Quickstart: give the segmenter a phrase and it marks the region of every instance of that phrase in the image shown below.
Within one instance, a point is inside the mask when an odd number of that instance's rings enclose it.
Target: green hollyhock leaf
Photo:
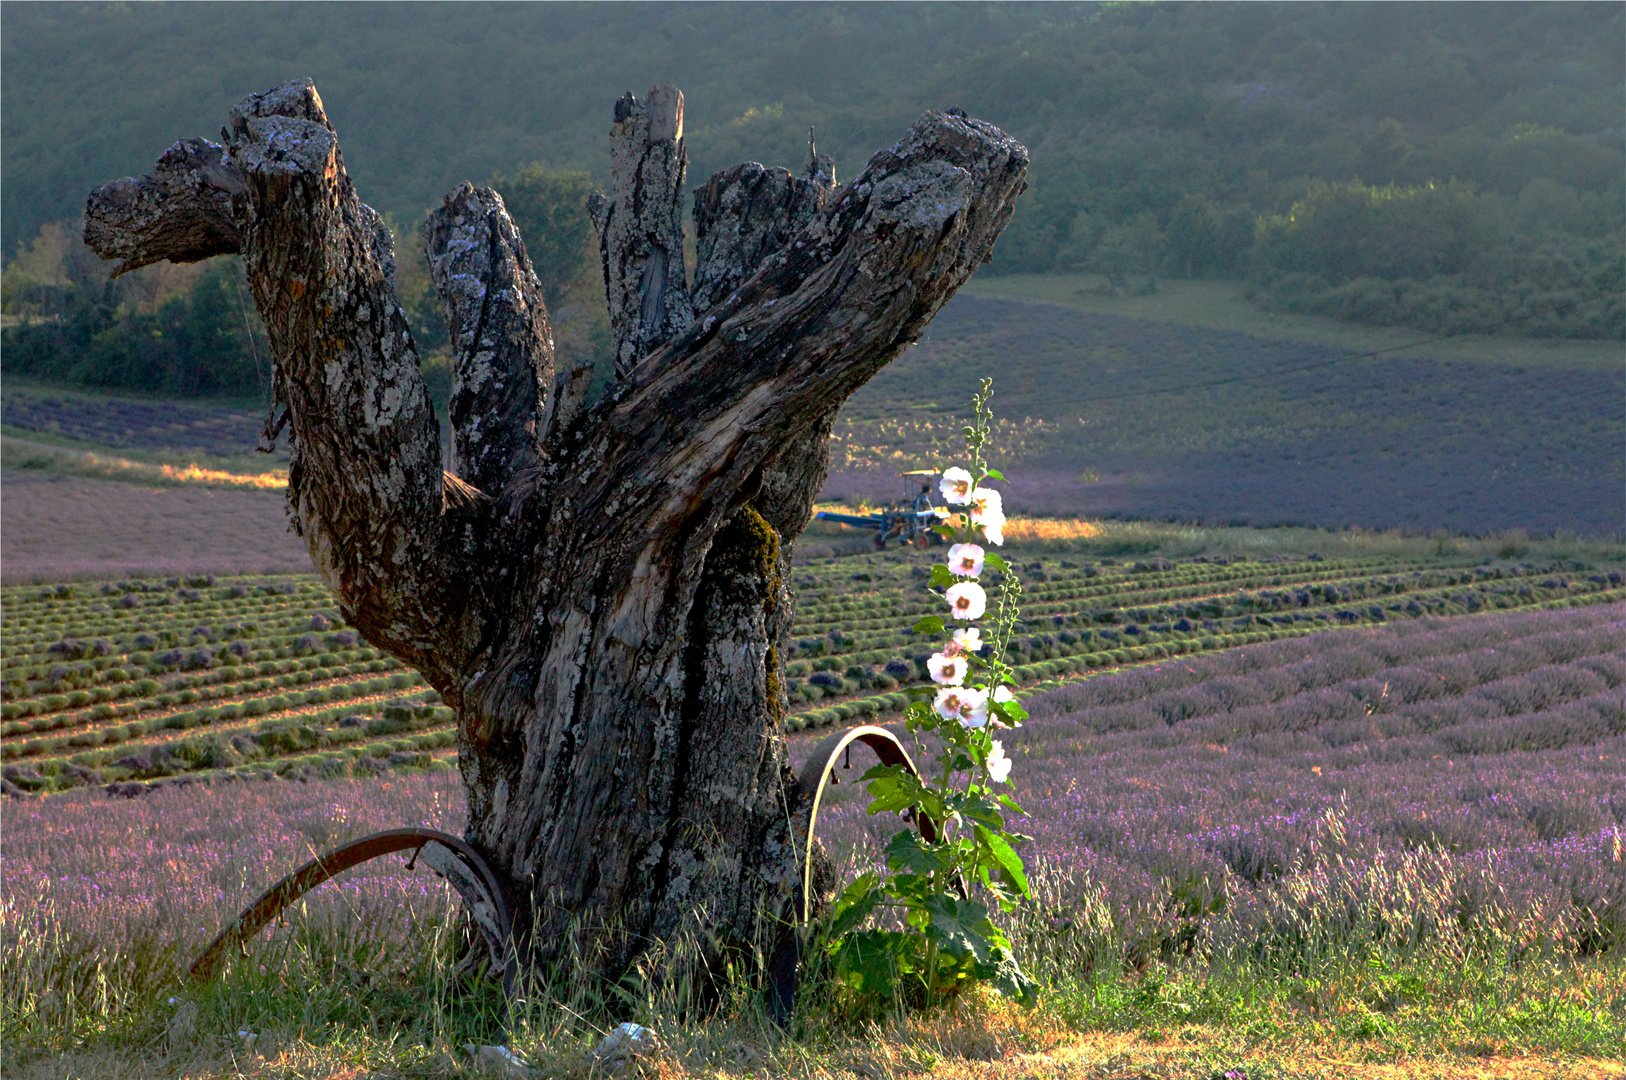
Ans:
[[[904,772],[901,766],[875,766],[863,775],[861,782],[866,783],[873,800],[867,809],[870,814],[902,811],[921,802],[925,792],[918,778]]]
[[[984,565],[985,569],[992,569],[1003,573],[1009,571],[1008,563],[998,554],[993,552],[987,552],[984,557]]]
[[[1018,726],[1029,717],[1024,707],[1018,702],[1013,700],[1009,702],[998,702],[990,701],[990,709],[1011,727]]]
[[[899,976],[913,968],[913,955],[917,947],[914,936],[900,931],[870,930],[851,934],[843,939],[836,960],[837,970],[843,981],[858,991],[891,996]]]
[[[842,892],[834,904],[829,933],[830,939],[838,939],[855,929],[866,919],[885,894],[878,874],[871,872],[860,876]]]
[[[954,585],[959,579],[951,573],[948,567],[943,564],[937,564],[932,567],[929,585],[933,587],[945,587]]]
[[[1024,897],[1031,897],[1031,892],[1020,857],[1002,835],[987,828],[979,823],[973,826],[978,837],[988,848],[1005,880]]]
[[[958,959],[972,954],[980,963],[990,963],[993,958],[993,945],[989,935],[998,933],[988,919],[987,908],[980,902],[940,894],[928,897],[922,905],[931,918],[926,930],[927,936],[937,941],[944,951]]]
[[[1028,1007],[1037,1003],[1039,985],[1023,972],[1007,948],[1000,948],[993,963],[986,965],[979,964],[977,974],[991,984],[1002,994]]]
[[[935,635],[943,633],[945,627],[944,620],[938,616],[928,616],[919,620],[912,628],[914,633],[918,635]]]
[[[940,870],[951,869],[953,864],[952,856],[941,848],[925,846],[915,831],[907,830],[895,834],[886,846],[887,867],[894,872],[906,872],[924,876]]]
[[[960,797],[954,804],[956,810],[974,822],[989,829],[1002,830],[1004,822],[995,802],[984,794],[971,794]]]

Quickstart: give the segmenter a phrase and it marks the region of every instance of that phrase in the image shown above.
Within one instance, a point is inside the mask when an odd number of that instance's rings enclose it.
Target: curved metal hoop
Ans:
[[[874,751],[883,765],[900,765],[910,774],[918,777],[918,771],[899,739],[886,729],[871,725],[861,725],[848,730],[832,733],[819,743],[798,777],[797,786],[809,801],[809,815],[802,861],[802,901],[800,919],[805,923],[811,918],[811,892],[812,858],[818,812],[826,786],[831,782],[838,758],[855,742],[862,743]],[[916,811],[913,818],[924,840],[934,842],[938,836],[938,824],[925,814]]]
[[[411,850],[454,886],[480,929],[494,958],[501,958],[504,987],[511,992],[517,975],[517,954],[511,943],[512,925],[511,910],[495,873],[475,849],[460,838],[438,830],[423,828],[401,828],[370,834],[311,860],[273,885],[226,927],[195,960],[188,973],[193,981],[202,982],[212,975],[229,948],[247,941],[294,901],[336,875],[372,859],[395,852]]]

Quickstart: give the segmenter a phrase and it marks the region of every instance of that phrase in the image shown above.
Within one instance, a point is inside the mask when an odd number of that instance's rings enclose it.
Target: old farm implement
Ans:
[[[473,925],[478,929],[491,960],[491,972],[500,977],[510,997],[518,987],[520,963],[515,907],[500,879],[478,851],[461,838],[430,828],[401,828],[371,834],[318,856],[277,882],[232,920],[196,959],[188,972],[193,982],[206,982],[233,954],[243,952],[249,940],[302,896],[339,874],[378,857],[394,853],[410,853],[409,870],[420,861],[455,888]],[[831,734],[820,742],[799,774],[792,802],[805,817],[801,843],[802,887],[787,920],[806,925],[815,912],[812,881],[818,812],[827,786],[839,783],[836,771],[852,769],[852,749],[866,747],[882,764],[898,766],[917,776],[916,766],[896,736],[882,727],[863,725]],[[770,962],[768,1000],[770,1014],[783,1025],[793,1010],[800,963],[799,935],[790,934]],[[936,839],[940,827],[931,818],[911,807],[903,813],[929,842]]]
[[[875,546],[884,549],[893,540],[922,548],[944,542],[934,530],[947,516],[947,511],[934,504],[933,493],[939,473],[935,470],[914,470],[899,474],[904,483],[904,496],[889,507],[864,515],[853,515],[820,510],[815,519],[876,531]]]

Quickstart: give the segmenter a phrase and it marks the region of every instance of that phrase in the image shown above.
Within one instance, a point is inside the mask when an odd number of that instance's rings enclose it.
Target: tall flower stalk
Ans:
[[[912,632],[941,642],[927,664],[934,687],[913,689],[905,725],[917,738],[934,732],[938,742],[936,768],[919,777],[900,766],[877,766],[865,774],[872,814],[907,812],[918,825],[926,817],[936,828],[901,830],[885,845],[887,872],[861,875],[837,898],[828,939],[838,977],[855,989],[928,1006],[980,980],[1021,1001],[1032,1001],[1037,986],[1021,972],[1007,936],[991,921],[989,901],[1008,913],[1032,895],[1004,815],[1023,811],[999,786],[1008,785],[1012,764],[995,732],[1020,725],[1028,715],[1016,699],[1006,649],[1019,615],[1020,581],[1004,559],[987,548],[1003,544],[1004,515],[1000,493],[985,484],[1005,478],[982,457],[991,426],[991,380],[985,379],[972,400],[972,420],[964,429],[970,466],[945,468],[939,486],[951,512],[936,530],[950,542],[946,562],[934,565],[928,588],[940,591],[947,613],[920,619]],[[901,928],[860,929],[879,913]],[[992,605],[982,579],[985,572],[999,575]]]

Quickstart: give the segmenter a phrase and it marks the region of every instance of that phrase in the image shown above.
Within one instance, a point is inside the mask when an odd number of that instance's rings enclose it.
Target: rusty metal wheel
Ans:
[[[189,973],[192,982],[204,982],[213,974],[229,948],[241,946],[298,898],[335,876],[372,859],[395,852],[413,851],[410,867],[420,858],[455,888],[485,940],[495,967],[501,971],[505,992],[511,993],[517,981],[518,959],[513,940],[512,909],[496,874],[475,849],[457,836],[428,828],[402,828],[370,834],[311,860],[274,884],[226,926],[192,964]]]
[[[899,739],[886,729],[871,725],[861,725],[844,731],[833,732],[818,744],[798,777],[797,786],[809,805],[805,844],[802,854],[802,900],[799,919],[805,923],[811,916],[811,888],[812,858],[818,813],[825,787],[837,781],[833,776],[838,760],[845,756],[849,768],[852,745],[858,743],[868,747],[884,765],[902,765],[910,774],[918,776],[918,771]],[[937,823],[922,814],[915,814],[915,824],[927,842],[935,841],[938,834]]]

